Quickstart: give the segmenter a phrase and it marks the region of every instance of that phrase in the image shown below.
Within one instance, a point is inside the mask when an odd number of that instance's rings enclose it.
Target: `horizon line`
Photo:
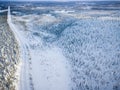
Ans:
[[[50,0],[46,1],[48,0],[44,1],[32,0],[33,1],[25,0],[21,1],[21,0],[16,1],[14,0],[10,0],[4,1],[6,0],[1,0],[0,3],[1,1],[4,2],[10,2],[8,1],[13,2],[84,2],[82,1],[87,2],[94,2],[92,1],[98,2],[102,1],[106,2],[107,1],[107,2],[114,1],[119,1],[120,3],[120,0],[109,0],[111,1],[106,0],[105,1],[103,0],[96,0],[98,1],[94,0],[81,0],[71,1],[73,0],[67,1],[56,1],[58,0],[52,1]]]

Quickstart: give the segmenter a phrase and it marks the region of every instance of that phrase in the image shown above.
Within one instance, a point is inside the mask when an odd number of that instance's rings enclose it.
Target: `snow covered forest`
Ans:
[[[19,40],[20,49],[21,53],[21,64],[22,62],[19,81],[18,88],[20,90],[120,90],[120,2],[60,2],[41,2],[27,3],[20,2],[22,3],[13,2],[15,3],[10,3],[11,7],[11,23],[14,28],[13,33],[14,31],[15,35]],[[2,10],[4,2],[3,4],[0,4]],[[6,8],[8,5],[6,2]]]

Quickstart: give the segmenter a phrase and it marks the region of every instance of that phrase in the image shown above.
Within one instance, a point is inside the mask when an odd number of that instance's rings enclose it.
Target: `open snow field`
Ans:
[[[43,1],[41,5],[41,3],[23,3],[17,5],[17,11],[15,7],[11,7],[12,18],[11,22],[15,30],[16,35],[20,41],[21,51],[22,65],[21,67],[19,89],[22,90],[120,90],[120,6],[119,2],[101,3],[103,2],[86,3],[61,3],[50,3],[44,4]],[[99,7],[98,4],[99,3]]]

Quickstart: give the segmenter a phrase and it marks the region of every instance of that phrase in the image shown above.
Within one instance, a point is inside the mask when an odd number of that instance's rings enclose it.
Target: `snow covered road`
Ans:
[[[57,47],[48,48],[42,49],[30,49],[29,45],[30,43],[30,41],[29,41],[24,38],[23,39],[23,35],[21,33],[22,38],[21,41],[25,44],[22,44],[23,49],[24,49],[22,54],[23,56],[23,57],[22,75],[22,79],[20,83],[21,83],[23,88],[21,90],[39,90],[39,89],[46,90],[70,90],[70,85],[69,70],[69,65],[66,61],[65,63],[65,58],[62,54],[62,51]]]

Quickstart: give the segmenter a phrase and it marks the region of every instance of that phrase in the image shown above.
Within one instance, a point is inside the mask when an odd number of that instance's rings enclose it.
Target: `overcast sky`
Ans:
[[[4,1],[120,1],[120,0],[2,0]],[[0,1],[1,1],[1,0],[0,0]]]

